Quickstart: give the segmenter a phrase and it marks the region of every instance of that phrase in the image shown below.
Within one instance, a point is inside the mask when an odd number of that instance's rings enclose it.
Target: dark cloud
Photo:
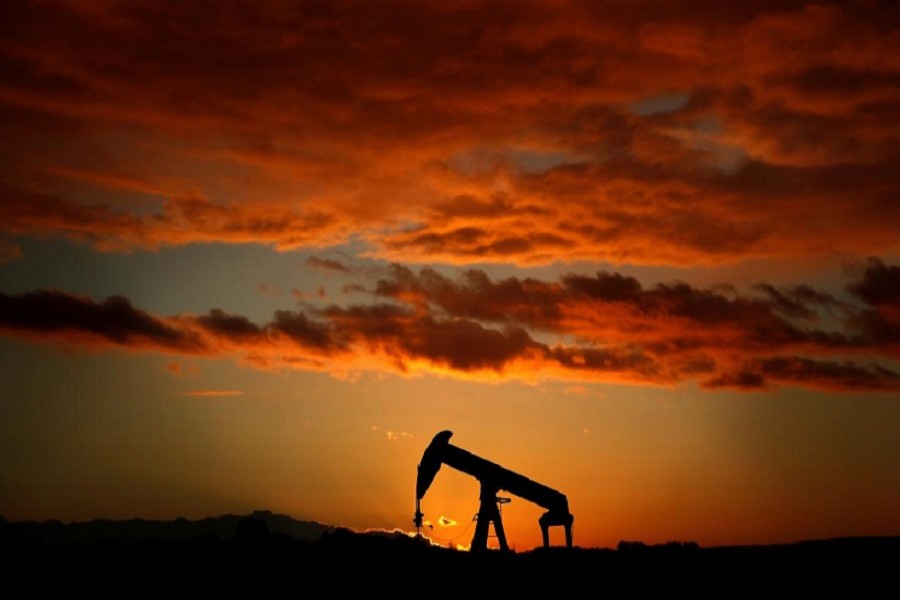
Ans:
[[[336,344],[330,328],[327,324],[312,321],[302,312],[293,312],[280,310],[275,313],[274,319],[269,328],[287,335],[293,341],[304,346],[308,346],[325,351],[335,350]]]
[[[111,297],[101,302],[57,292],[38,292],[17,296],[0,295],[0,328],[14,334],[36,339],[59,340],[74,344],[84,343],[183,353],[214,355],[244,354],[255,364],[266,366],[293,366],[301,368],[322,368],[321,358],[385,354],[394,366],[405,371],[418,362],[443,367],[459,374],[492,371],[500,373],[522,360],[541,370],[547,367],[580,370],[590,373],[653,375],[649,360],[632,350],[606,350],[553,347],[535,341],[524,328],[509,326],[495,330],[473,320],[457,318],[439,319],[398,306],[384,304],[341,308],[334,305],[318,311],[316,320],[301,312],[277,311],[271,322],[261,327],[244,318],[215,309],[200,317],[180,316],[167,321],[135,308],[123,297]]]
[[[861,279],[848,285],[847,289],[867,303],[874,306],[887,305],[896,308],[900,307],[900,267],[885,265],[883,261],[877,258],[871,258],[862,270]]]
[[[198,337],[176,326],[132,306],[129,300],[120,296],[112,296],[101,302],[56,291],[43,290],[19,295],[0,294],[0,328],[23,335],[55,337],[65,340],[70,335],[81,337],[86,341],[105,341],[116,345],[129,346],[149,345],[158,348],[184,352],[199,352],[203,350],[203,345]]]
[[[99,301],[54,291],[0,296],[0,329],[10,334],[35,339],[214,356],[235,356],[263,368],[307,368],[345,373],[349,369],[435,370],[464,376],[488,373],[510,378],[552,378],[666,384],[696,379],[705,388],[769,389],[777,385],[793,385],[840,391],[895,391],[900,388],[900,376],[893,365],[900,356],[900,324],[892,286],[896,268],[873,259],[848,286],[861,301],[843,301],[808,286],[778,287],[762,283],[751,289],[758,295],[744,295],[730,285],[703,289],[677,282],[644,287],[634,278],[604,271],[592,276],[568,274],[555,281],[512,277],[493,281],[483,270],[464,270],[453,279],[427,267],[418,271],[394,264],[368,293],[377,303],[309,307],[299,311],[280,310],[264,325],[217,308],[204,315],[155,316],[132,306],[127,299],[115,296]]]
[[[436,321],[432,319],[420,319],[413,322],[411,326],[404,332],[399,341],[411,357],[425,358],[433,362],[446,365],[455,370],[468,371],[489,369],[499,371],[515,359],[527,357],[529,350],[539,351],[543,347],[533,341],[525,330],[520,328],[507,328],[501,331],[486,328],[477,322],[461,319],[446,321]]]
[[[315,256],[311,256],[306,260],[307,265],[328,271],[334,271],[346,273],[350,273],[350,269],[342,262],[332,259]]]
[[[552,284],[534,279],[509,278],[495,282],[482,271],[473,269],[462,271],[458,282],[446,277],[431,268],[424,268],[417,274],[403,266],[393,265],[390,270],[391,278],[378,280],[374,290],[375,294],[411,302],[416,301],[430,303],[452,315],[496,322],[516,322],[531,326],[539,326],[545,322],[557,320],[561,317],[557,295]]]
[[[634,278],[615,273],[598,272],[595,277],[589,277],[574,275],[568,275],[563,278],[563,282],[567,288],[577,293],[611,302],[634,302],[644,293],[641,284]]]
[[[422,360],[448,367],[460,373],[488,370],[502,372],[518,361],[526,361],[535,369],[583,371],[589,374],[623,375],[635,379],[659,379],[655,362],[637,349],[615,348],[606,349],[553,346],[538,342],[523,328],[509,325],[499,329],[489,328],[474,320],[456,317],[440,319],[401,307],[383,304],[342,308],[333,306],[321,312],[344,339],[374,347],[389,354],[405,369],[407,361]]]
[[[794,294],[779,289],[769,284],[758,284],[754,287],[768,296],[772,310],[790,318],[809,319],[813,319],[817,313],[807,307],[806,303],[813,298],[810,297],[808,287],[806,293]]]
[[[352,305],[348,307],[340,307],[334,304],[317,312],[319,315],[335,326],[341,339],[354,340],[362,339],[377,344],[385,342],[390,343],[403,336],[404,332],[415,316],[414,312],[405,307],[387,304],[378,304],[374,305]]]
[[[238,342],[242,340],[253,341],[263,336],[263,330],[243,316],[231,315],[220,309],[213,309],[206,315],[197,317],[196,321],[205,329],[210,332]]]
[[[860,364],[849,361],[829,361],[793,356],[791,357],[776,357],[760,360],[760,368],[765,376],[775,381],[797,385],[806,385],[828,389],[834,389],[850,391],[867,390],[900,391],[900,373],[877,364]]]
[[[852,331],[859,332],[859,336],[872,343],[882,346],[886,349],[892,349],[894,355],[900,354],[900,315],[896,309],[892,310],[881,308],[877,310],[864,310],[857,313],[853,313],[846,318],[846,327]]]
[[[777,363],[759,363],[763,356],[790,351],[822,355],[845,354],[890,360],[900,355],[900,322],[892,312],[849,304],[805,285],[782,288],[760,283],[752,288],[763,296],[742,295],[729,286],[701,290],[684,283],[662,283],[645,289],[636,279],[616,273],[599,272],[593,277],[570,274],[555,282],[515,278],[493,281],[480,270],[465,270],[454,280],[426,267],[418,273],[396,264],[390,271],[391,277],[379,280],[372,292],[439,314],[523,327],[563,336],[574,336],[590,344],[613,344],[614,353],[569,347],[554,353],[554,358],[571,370],[601,366],[613,370],[627,364],[627,371],[648,380],[671,380],[715,373],[703,383],[708,387],[765,388],[767,380],[786,380],[787,372]],[[871,299],[876,290],[889,289],[891,268],[874,261],[850,288]],[[829,386],[852,389],[840,379],[825,361],[821,371]],[[749,360],[757,368],[734,367]],[[870,377],[871,384],[881,390],[880,384]],[[843,366],[850,370],[856,363],[846,362]],[[864,379],[866,367],[858,367]]]
[[[742,390],[759,390],[767,388],[765,377],[758,371],[739,370],[737,371],[722,373],[714,377],[703,382],[703,387],[708,389],[727,388],[734,388]]]
[[[451,314],[500,322],[514,322],[544,329],[568,332],[564,320],[579,320],[579,312],[587,315],[603,313],[627,320],[619,326],[642,322],[644,327],[657,326],[667,330],[672,320],[679,319],[702,326],[740,327],[757,339],[770,335],[780,339],[802,338],[802,333],[792,324],[778,315],[788,292],[778,292],[784,299],[766,301],[745,297],[734,297],[715,290],[702,290],[683,283],[662,283],[646,290],[635,278],[616,273],[598,272],[594,277],[571,274],[563,276],[559,283],[530,279],[509,278],[495,282],[480,270],[467,270],[455,281],[427,268],[417,275],[405,267],[394,266],[391,279],[380,280],[374,290],[375,294],[410,301],[428,302]],[[799,298],[793,311],[801,311]],[[803,316],[811,319],[811,307]],[[776,292],[771,286],[762,287]]]
[[[768,388],[770,382],[782,384],[804,386],[833,391],[880,391],[895,392],[900,390],[900,373],[878,364],[863,364],[851,361],[819,360],[796,356],[779,356],[757,360],[752,366],[746,366],[741,370],[723,373],[703,383],[704,387],[711,388],[727,387],[750,390]]]
[[[655,383],[665,381],[672,382],[671,378],[661,372],[661,368],[657,361],[635,348],[613,348],[607,349],[556,347],[551,350],[551,356],[566,368],[576,371],[582,370],[587,372],[610,373],[623,373],[646,382]]]
[[[871,257],[865,265],[859,265],[853,270],[856,279],[847,285],[847,290],[867,304],[868,308],[850,313],[847,318],[848,326],[860,332],[862,336],[892,349],[895,356],[900,355],[900,267],[885,264],[881,259]]]
[[[335,327],[336,333],[347,345],[360,344],[385,353],[393,358],[405,370],[407,361],[420,359],[461,372],[484,370],[502,371],[506,365],[533,352],[540,354],[546,352],[546,348],[532,339],[523,328],[510,327],[500,330],[488,328],[477,322],[462,318],[439,319],[394,305],[379,304],[369,306],[329,307],[319,313]]]

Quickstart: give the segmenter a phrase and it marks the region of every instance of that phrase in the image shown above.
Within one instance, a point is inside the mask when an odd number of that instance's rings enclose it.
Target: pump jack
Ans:
[[[544,547],[549,547],[549,527],[559,525],[565,528],[566,547],[572,548],[572,525],[575,517],[569,512],[567,499],[564,494],[449,443],[452,432],[446,430],[437,434],[425,451],[418,467],[416,487],[416,504],[414,523],[418,532],[422,525],[423,514],[420,509],[420,503],[433,481],[442,463],[472,476],[480,482],[480,504],[474,536],[470,548],[474,552],[486,550],[489,524],[492,523],[502,552],[509,550],[501,519],[499,505],[510,500],[496,496],[502,489],[548,509],[539,519]]]

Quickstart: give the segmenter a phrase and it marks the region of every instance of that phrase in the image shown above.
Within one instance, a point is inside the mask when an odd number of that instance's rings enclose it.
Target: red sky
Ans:
[[[166,418],[179,423],[206,401],[235,402],[260,419],[263,386],[303,396],[310,380],[330,403],[318,417],[348,426],[318,450],[360,461],[367,453],[346,438],[378,432],[382,442],[411,449],[381,480],[402,486],[432,434],[446,427],[438,415],[461,410],[450,392],[462,384],[498,398],[512,389],[551,390],[549,404],[509,403],[538,423],[557,409],[586,423],[545,435],[490,409],[482,426],[510,427],[511,443],[475,436],[486,456],[493,450],[550,478],[569,460],[562,439],[594,431],[605,400],[620,393],[638,398],[605,416],[643,439],[660,414],[637,407],[649,397],[677,403],[690,396],[736,408],[751,397],[795,407],[793,397],[814,398],[826,418],[793,448],[762,438],[774,461],[813,455],[808,471],[829,499],[815,517],[802,516],[805,492],[763,475],[765,492],[750,493],[761,474],[744,464],[732,474],[745,504],[762,521],[736,528],[718,503],[737,488],[694,497],[634,480],[631,494],[582,505],[589,544],[615,543],[615,536],[665,537],[668,530],[717,542],[761,541],[860,533],[900,533],[900,511],[885,509],[876,523],[845,499],[862,493],[884,508],[900,498],[900,482],[888,467],[900,454],[900,407],[900,124],[900,13],[891,2],[461,2],[109,2],[7,2],[0,11],[0,334],[9,356],[34,367],[49,360],[63,383],[48,391],[10,361],[1,368],[21,396],[6,402],[5,449],[23,458],[0,492],[0,514],[13,518],[88,517],[130,513],[126,502],[107,501],[91,483],[70,499],[51,499],[52,473],[93,469],[115,489],[116,473],[131,469],[148,487],[179,479],[174,471],[143,477],[141,463],[107,448],[81,457],[50,443],[45,453],[13,430],[36,432],[58,399],[86,373],[96,375],[123,361],[140,373],[120,377],[121,392],[150,403],[163,396],[194,404]],[[374,514],[354,509],[333,472],[273,470],[273,477],[307,477],[318,484],[288,500],[275,489],[249,499],[237,474],[210,485],[208,505],[179,495],[142,506],[157,515],[277,506],[297,516],[360,526],[406,526],[386,499]],[[817,451],[858,394],[875,403],[863,422],[878,430],[873,448],[849,451],[848,465],[876,456],[883,469],[861,484]],[[608,468],[620,479],[669,470],[645,447]],[[414,394],[423,385],[438,391],[404,426],[386,421],[396,411],[389,396]],[[85,428],[62,424],[67,442],[96,440],[107,413],[88,398],[81,409],[93,423]],[[673,496],[715,512],[715,526],[661,507]],[[383,397],[363,415],[346,416],[341,404],[368,391]],[[218,432],[225,445],[246,448],[246,426],[238,419]],[[731,457],[699,424],[706,410],[690,405],[691,432]],[[672,438],[673,455],[720,469],[693,455],[687,438]],[[616,522],[605,511],[616,503],[642,507]],[[787,507],[778,530],[767,530],[762,516]],[[307,446],[278,450],[273,441],[267,458],[316,451]],[[296,428],[315,427],[316,419],[293,407]],[[168,442],[188,453],[189,427]],[[575,491],[593,497],[602,486],[581,483]],[[164,390],[136,386],[152,373]],[[611,476],[597,466],[580,480]],[[537,540],[523,524],[522,545]],[[628,522],[660,524],[629,531]]]

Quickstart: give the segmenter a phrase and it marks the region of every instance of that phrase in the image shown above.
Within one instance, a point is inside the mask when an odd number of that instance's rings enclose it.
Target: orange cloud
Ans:
[[[318,211],[298,211],[282,207],[257,204],[217,205],[205,198],[196,196],[173,197],[166,202],[160,212],[138,215],[103,204],[86,205],[73,203],[53,195],[33,194],[16,190],[2,190],[4,198],[0,203],[0,213],[5,231],[12,234],[61,235],[92,243],[98,250],[113,251],[134,248],[152,249],[164,245],[181,245],[198,242],[267,243],[282,250],[337,241],[341,228],[332,216]]]
[[[272,0],[241,5],[210,19],[211,5],[199,1],[172,9],[114,1],[89,9],[63,2],[29,3],[7,15],[0,64],[7,75],[0,90],[4,129],[0,233],[68,237],[110,252],[208,241],[267,244],[280,251],[341,243],[351,234],[367,244],[370,254],[401,261],[545,263],[561,259],[661,264],[712,264],[752,257],[806,256],[834,252],[881,254],[897,250],[898,128],[895,109],[900,99],[900,41],[896,35],[897,7],[883,3],[746,3],[724,10],[688,0],[632,6],[616,2],[524,2],[458,6],[437,2],[403,2],[377,7],[351,0],[314,6]],[[131,200],[135,193],[164,198],[138,211]]]
[[[173,375],[177,377],[181,377],[184,373],[184,368],[182,364],[178,362],[171,362],[166,365],[166,370],[173,374]]]
[[[675,282],[646,288],[633,278],[603,271],[592,277],[570,274],[556,281],[510,278],[494,281],[481,271],[469,270],[452,279],[426,268],[417,272],[395,265],[369,291],[375,303],[278,311],[263,325],[216,308],[203,315],[153,316],[122,298],[113,296],[101,302],[52,290],[16,295],[0,294],[0,331],[20,337],[87,347],[120,347],[185,355],[231,357],[260,368],[288,368],[327,371],[343,376],[366,370],[406,373],[427,372],[460,377],[531,380],[549,378],[576,382],[599,381],[662,385],[694,380],[709,388],[766,389],[781,384],[836,390],[900,391],[900,375],[894,365],[900,356],[900,269],[875,259],[857,266],[844,300],[804,285],[782,288],[762,283],[748,296],[726,286],[706,290]],[[390,431],[389,440],[406,434]]]
[[[200,373],[199,367],[195,364],[179,362],[180,361],[172,361],[165,365],[166,370],[174,376],[177,377],[194,376]]]

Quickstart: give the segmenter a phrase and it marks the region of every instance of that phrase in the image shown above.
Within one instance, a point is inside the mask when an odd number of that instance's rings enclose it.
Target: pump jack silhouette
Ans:
[[[544,547],[549,547],[549,527],[560,525],[565,528],[566,547],[572,548],[572,528],[574,517],[569,511],[567,499],[564,494],[449,443],[452,432],[446,430],[437,434],[425,451],[418,467],[416,487],[416,507],[413,520],[418,532],[421,528],[424,514],[420,511],[420,502],[431,485],[440,467],[444,464],[476,478],[481,483],[480,504],[475,531],[470,548],[472,552],[487,551],[488,527],[493,523],[501,551],[508,553],[509,549],[502,523],[499,505],[510,500],[496,496],[500,490],[504,490],[548,509],[539,519]]]

